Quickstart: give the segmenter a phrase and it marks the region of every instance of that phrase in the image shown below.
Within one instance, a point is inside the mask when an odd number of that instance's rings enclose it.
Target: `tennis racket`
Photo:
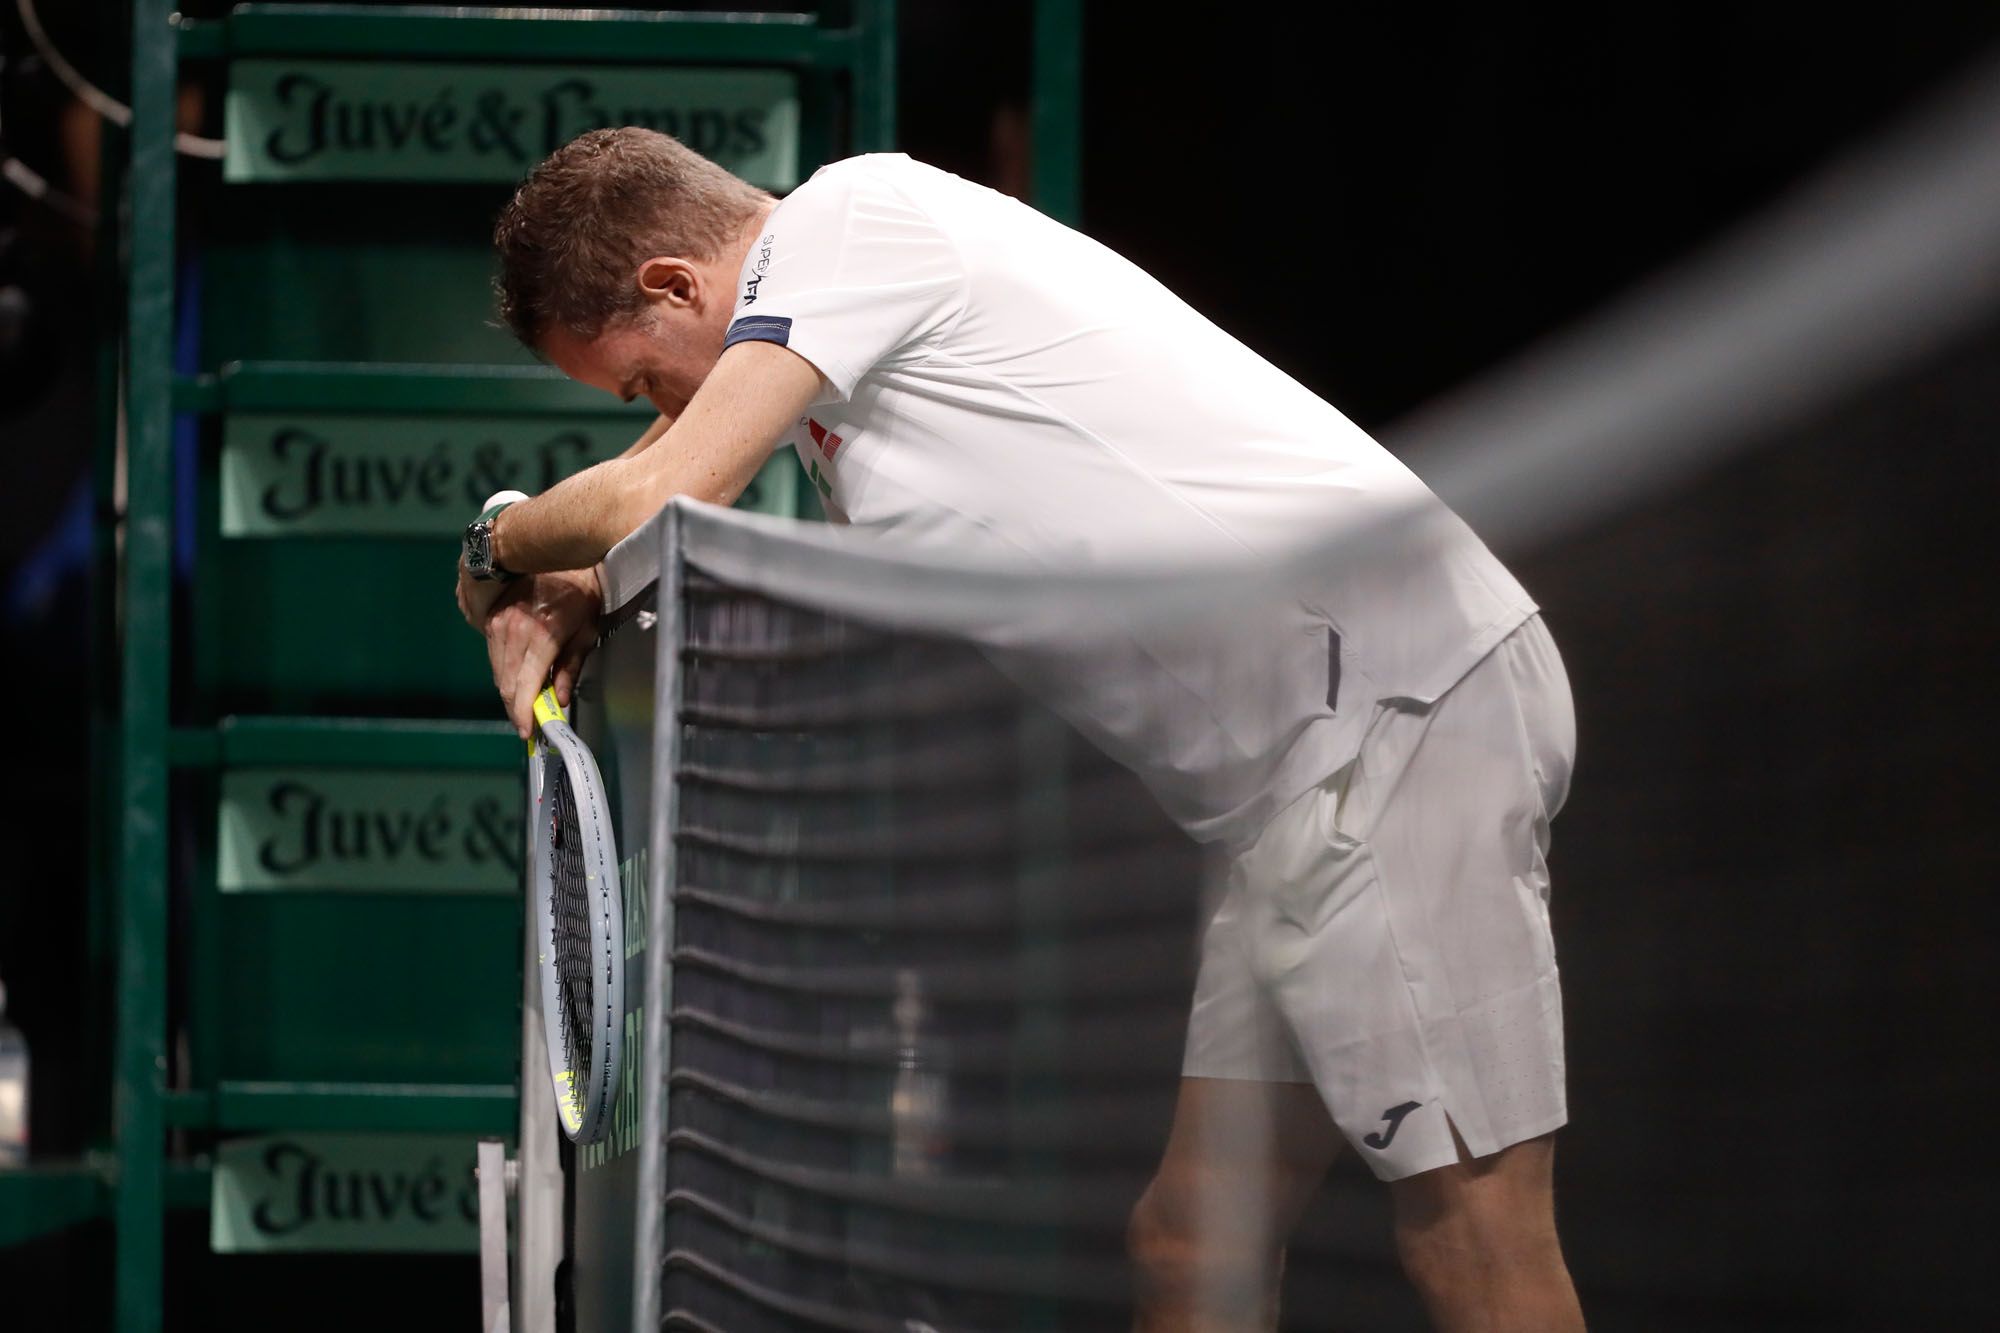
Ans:
[[[567,1137],[577,1143],[597,1143],[608,1131],[622,1069],[624,974],[622,897],[614,835],[597,762],[568,724],[552,687],[535,700],[536,730],[529,742],[532,809],[530,857],[545,1034],[560,1122]]]

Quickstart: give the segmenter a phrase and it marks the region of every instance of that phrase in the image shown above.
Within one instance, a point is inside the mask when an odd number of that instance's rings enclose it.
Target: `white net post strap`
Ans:
[[[555,1333],[555,1270],[563,1257],[562,1220],[566,1185],[559,1158],[557,1116],[552,1083],[544,1072],[549,1068],[543,1023],[534,911],[525,912],[522,1013],[522,1070],[518,1143],[518,1176],[516,1192],[516,1235],[513,1256],[512,1302],[516,1333]]]
[[[496,1139],[481,1139],[476,1148],[481,1286],[482,1333],[506,1333],[508,1322],[508,1242],[505,1144]]]

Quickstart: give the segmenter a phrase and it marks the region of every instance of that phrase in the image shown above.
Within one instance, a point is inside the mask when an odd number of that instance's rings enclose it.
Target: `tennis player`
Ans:
[[[494,506],[469,528],[457,593],[463,614],[485,634],[496,684],[524,735],[535,695],[552,672],[564,696],[595,636],[600,558],[677,494],[729,504],[780,446],[795,450],[833,519],[1068,570],[1168,553],[1271,558],[1347,524],[1388,524],[1355,559],[1293,580],[1251,637],[1130,643],[1134,682],[1068,701],[1071,721],[1137,772],[1184,829],[1230,857],[1228,890],[1206,934],[1171,1140],[1130,1225],[1142,1330],[1272,1328],[1286,1238],[1304,1204],[1343,1148],[1389,1184],[1401,1261],[1439,1329],[1554,1333],[1583,1327],[1553,1222],[1553,1132],[1566,1121],[1560,990],[1547,908],[1549,823],[1567,791],[1575,729],[1564,669],[1532,599],[1464,524],[1356,425],[1116,254],[1007,197],[896,154],[827,165],[780,203],[660,133],[622,128],[585,134],[540,164],[496,224],[501,313],[519,340],[579,382],[659,407],[660,421],[625,455],[582,472],[534,499]],[[1218,255],[1254,281],[1282,255]]]

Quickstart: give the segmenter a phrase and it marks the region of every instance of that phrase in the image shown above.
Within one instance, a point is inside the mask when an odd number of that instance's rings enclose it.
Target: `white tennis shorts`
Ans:
[[[1560,988],[1548,913],[1548,824],[1567,796],[1576,726],[1566,675],[1552,639],[1538,615],[1523,624],[1436,702],[1380,704],[1353,762],[1279,813],[1229,870],[1223,898],[1205,937],[1183,1069],[1187,1076],[1314,1083],[1345,1138],[1380,1179],[1397,1179],[1458,1161],[1452,1126],[1475,1158],[1552,1130],[1567,1120]]]

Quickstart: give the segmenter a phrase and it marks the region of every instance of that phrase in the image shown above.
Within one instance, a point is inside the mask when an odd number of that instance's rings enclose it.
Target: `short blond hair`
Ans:
[[[635,282],[636,267],[648,257],[662,254],[701,262],[715,258],[772,197],[667,135],[636,126],[588,131],[557,150],[532,170],[497,218],[493,237],[500,268],[495,283],[500,319],[522,344],[535,351],[554,326],[584,340],[595,339],[612,321],[638,310],[643,301]]]

